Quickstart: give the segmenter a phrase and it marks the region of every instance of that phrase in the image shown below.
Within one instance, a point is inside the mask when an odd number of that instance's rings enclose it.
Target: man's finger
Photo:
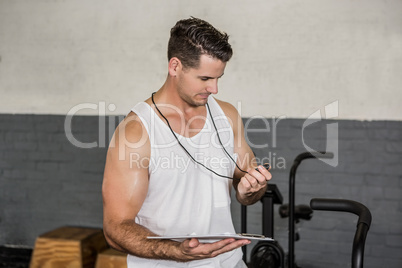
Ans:
[[[271,173],[263,166],[262,167],[261,165],[257,167],[258,171],[257,169],[258,173],[259,173],[264,176],[263,180],[265,181],[269,181],[272,177]]]
[[[228,252],[243,246],[246,245],[250,244],[252,242],[249,240],[243,239],[241,240],[237,240],[213,252],[212,254],[215,256],[222,254],[226,252]]]
[[[249,174],[256,183],[252,183],[253,187],[254,186],[258,185],[256,184],[265,185],[266,181],[265,173],[268,172],[265,168],[264,174],[259,171],[251,169],[249,172]]]

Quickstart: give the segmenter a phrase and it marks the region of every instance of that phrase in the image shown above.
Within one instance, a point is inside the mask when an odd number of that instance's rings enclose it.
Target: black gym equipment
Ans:
[[[358,202],[352,200],[338,199],[323,199],[315,198],[310,201],[310,205],[313,210],[337,211],[344,212],[348,212],[353,213],[359,216],[356,230],[353,242],[352,257],[352,268],[363,268],[364,252],[365,242],[367,234],[371,224],[372,217],[370,212],[368,208],[362,204]]]
[[[303,160],[315,158],[323,158],[327,159],[329,158],[333,158],[333,153],[327,152],[305,152],[298,155],[295,159],[292,166],[290,171],[289,182],[289,218],[289,225],[288,248],[288,268],[298,267],[295,263],[294,249],[295,243],[295,222],[299,220],[299,218],[296,218],[295,209],[295,186],[296,170]],[[307,205],[298,205],[298,211],[304,211],[304,213],[299,212],[298,215],[301,215],[305,218],[311,219],[312,215],[312,210],[305,209]]]
[[[285,263],[285,254],[282,248],[277,241],[261,241],[256,244],[253,248],[251,254],[251,258],[249,268],[268,267],[284,267]],[[262,219],[263,233],[264,236],[274,238],[274,204],[282,204],[283,198],[279,190],[275,184],[268,184],[267,191],[261,199],[263,206],[263,215]]]
[[[352,259],[352,268],[362,268],[363,266],[365,240],[371,223],[371,214],[368,208],[361,204],[355,201],[342,199],[323,199],[315,198],[311,200],[310,205],[295,205],[295,176],[297,168],[303,160],[313,158],[333,158],[333,153],[318,152],[314,153],[307,152],[298,155],[295,159],[290,171],[289,182],[289,204],[281,205],[279,211],[281,217],[289,217],[289,237],[287,263],[285,260],[286,256],[282,248],[277,241],[269,241],[258,242],[256,246],[252,249],[249,268],[285,268],[286,263],[288,268],[298,268],[295,262],[294,247],[295,240],[298,240],[298,233],[295,232],[295,224],[302,220],[311,220],[313,211],[314,210],[340,211],[353,213],[359,216],[358,222],[353,244]],[[274,238],[274,219],[273,215],[274,209],[274,204],[282,204],[283,198],[277,186],[273,184],[269,184],[266,192],[261,199],[263,206],[263,235],[269,237]],[[241,216],[241,232],[247,233],[247,208],[242,205]],[[243,246],[243,258],[246,263],[246,248]]]

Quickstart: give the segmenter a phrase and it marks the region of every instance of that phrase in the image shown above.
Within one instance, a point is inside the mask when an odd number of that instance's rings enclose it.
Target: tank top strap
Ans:
[[[139,102],[130,110],[135,113],[140,119],[142,122],[148,133],[149,135],[150,133],[150,127],[149,123],[152,122],[153,120],[151,121],[151,117],[153,112],[152,109],[147,103],[143,102]]]

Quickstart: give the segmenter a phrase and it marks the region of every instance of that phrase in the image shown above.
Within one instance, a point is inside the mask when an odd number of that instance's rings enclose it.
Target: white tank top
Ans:
[[[226,232],[235,233],[230,210],[230,195],[232,184],[230,179],[219,177],[193,161],[180,146],[167,125],[146,102],[140,102],[131,110],[139,116],[147,131],[150,139],[151,149],[151,155],[149,167],[149,185],[148,192],[142,207],[135,219],[137,223],[146,227],[158,235],[184,235],[193,233],[200,234],[221,234]],[[223,145],[229,154],[235,159],[233,131],[223,111],[213,97],[209,97],[208,102],[211,113],[210,115],[207,108],[207,119],[202,130],[194,136],[188,138],[175,133],[182,144],[191,155],[197,160],[221,175],[232,177],[234,173],[235,165],[225,153],[217,137],[216,131],[211,120],[212,113],[217,128]],[[128,255],[128,268],[173,267],[224,267],[233,268],[242,258],[241,248],[209,259],[182,263],[173,261],[144,259]]]

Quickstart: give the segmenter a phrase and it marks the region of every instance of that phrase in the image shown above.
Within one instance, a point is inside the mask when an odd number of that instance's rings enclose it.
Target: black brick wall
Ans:
[[[67,140],[64,130],[65,116],[39,115],[15,115],[1,114],[0,119],[0,245],[8,244],[33,246],[37,235],[64,225],[102,227],[102,208],[101,187],[106,150],[104,146],[87,149],[77,148]],[[331,139],[330,144],[338,140],[339,164],[335,167],[317,160],[307,160],[300,165],[296,177],[296,203],[308,204],[312,197],[344,198],[356,200],[366,205],[372,211],[373,221],[367,238],[365,260],[365,267],[402,267],[402,215],[402,122],[390,121],[358,121],[348,120],[332,121],[324,120],[311,125],[304,130],[304,143],[316,150],[325,150],[327,142],[327,124],[338,123],[338,139]],[[299,265],[309,267],[350,267],[350,256],[356,221],[355,215],[330,212],[315,212],[312,220],[302,223],[300,231],[301,240],[296,243],[296,259]],[[249,142],[259,145],[268,143],[268,148],[253,148],[259,158],[268,157],[273,165],[273,183],[277,184],[286,202],[288,197],[288,186],[289,170],[296,155],[305,151],[302,139],[302,127],[305,120],[297,119],[282,119],[276,123],[277,129],[273,129],[274,123],[269,118],[270,131],[248,133]],[[109,122],[113,128],[122,117],[75,116],[72,121],[72,131],[75,138],[82,142],[95,142],[107,145],[109,138]],[[275,237],[287,251],[287,219],[280,219],[275,206]],[[261,233],[261,203],[249,207],[249,232]],[[239,205],[233,202],[233,216],[236,228],[240,226]],[[105,140],[99,142],[98,121],[105,122]],[[264,121],[255,119],[248,124],[249,128],[266,128]]]
[[[64,116],[36,115],[0,115],[0,244],[19,244],[33,246],[35,239],[39,234],[64,225],[75,225],[95,227],[102,227],[102,209],[101,186],[106,152],[107,148],[80,149],[69,143],[64,132]],[[73,134],[76,139],[82,142],[98,141],[98,117],[83,116],[73,118],[72,124]]]

